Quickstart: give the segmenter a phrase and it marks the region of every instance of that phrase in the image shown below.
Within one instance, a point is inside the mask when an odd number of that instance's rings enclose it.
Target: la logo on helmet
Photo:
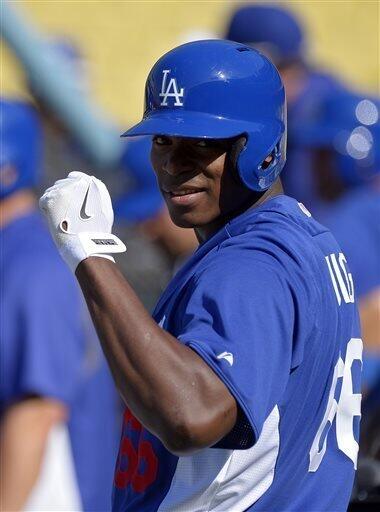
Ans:
[[[181,102],[181,98],[183,98],[184,94],[184,88],[178,88],[177,82],[175,78],[170,78],[167,84],[167,77],[171,70],[167,69],[163,71],[163,77],[162,82],[161,91],[159,95],[162,99],[160,106],[168,106],[168,98],[171,97],[175,98],[174,106],[183,106],[183,102]]]

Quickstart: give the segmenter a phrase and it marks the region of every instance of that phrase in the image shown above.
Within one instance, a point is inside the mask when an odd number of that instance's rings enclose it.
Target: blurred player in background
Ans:
[[[115,474],[114,511],[221,511],[346,510],[356,466],[360,406],[361,339],[351,275],[343,253],[329,231],[314,220],[302,204],[284,194],[279,176],[286,159],[286,122],[284,89],[278,72],[267,58],[245,45],[219,40],[188,43],[167,53],[153,67],[146,83],[146,102],[143,120],[123,135],[128,136],[153,135],[152,163],[173,222],[180,226],[195,229],[200,246],[167,287],[151,318],[115,265],[111,255],[125,250],[124,244],[112,233],[113,211],[109,195],[102,181],[76,171],[47,190],[40,201],[59,251],[80,282],[116,382],[127,405]]]
[[[318,194],[318,188],[311,168],[312,162],[312,156],[309,149],[303,145],[294,132],[294,128],[310,122],[310,120],[321,107],[325,99],[336,91],[342,90],[343,86],[332,76],[315,69],[307,62],[306,42],[303,28],[295,15],[285,8],[275,5],[261,4],[251,5],[247,4],[237,9],[233,14],[226,30],[225,38],[252,46],[271,58],[279,70],[284,83],[287,98],[288,112],[288,138],[287,161],[283,175],[284,188],[286,193],[301,200],[312,212],[318,220],[326,206],[323,200]]]
[[[32,510],[64,510],[105,511],[110,509],[110,490],[118,432],[117,398],[114,387],[77,285],[68,271],[52,243],[44,221],[36,207],[34,188],[38,186],[42,175],[42,129],[35,110],[28,104],[2,98],[0,102],[1,135],[0,170],[1,253],[0,258],[1,284],[1,384],[0,388],[1,438],[0,443],[1,465],[1,508],[5,511]]]

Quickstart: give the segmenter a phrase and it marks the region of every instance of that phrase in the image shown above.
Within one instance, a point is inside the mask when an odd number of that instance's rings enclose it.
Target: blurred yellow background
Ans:
[[[124,127],[139,119],[142,111],[143,91],[146,76],[151,66],[159,56],[172,47],[184,41],[192,31],[210,31],[219,36],[223,33],[227,17],[240,2],[202,1],[106,1],[81,0],[73,1],[52,0],[48,1],[33,0],[12,2],[15,8],[40,31],[49,36],[60,35],[67,36],[77,43],[89,61],[89,69],[92,91],[102,108]],[[351,87],[374,92],[379,92],[379,2],[363,0],[353,1],[316,0],[302,1],[281,2],[294,11],[305,25],[309,42],[308,47],[311,61],[345,79]],[[3,43],[1,53],[1,91],[3,95],[25,96],[22,74],[15,60]]]

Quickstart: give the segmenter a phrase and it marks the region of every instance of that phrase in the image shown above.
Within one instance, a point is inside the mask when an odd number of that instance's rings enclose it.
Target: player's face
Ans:
[[[224,223],[225,219],[244,205],[252,193],[242,185],[227,164],[226,156],[231,147],[233,141],[229,139],[214,139],[210,140],[162,136],[153,137],[151,156],[152,163],[157,176],[159,185],[169,210],[170,216],[175,224],[182,227],[202,228],[211,232]]]

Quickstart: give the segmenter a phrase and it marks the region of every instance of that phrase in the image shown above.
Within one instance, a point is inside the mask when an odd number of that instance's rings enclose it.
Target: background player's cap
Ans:
[[[237,169],[244,184],[253,190],[262,191],[270,187],[284,166],[286,155],[286,123],[285,92],[279,73],[270,60],[251,48],[234,42],[221,40],[207,40],[194,42],[182,45],[165,54],[153,67],[147,79],[145,93],[145,109],[142,121],[124,133],[123,136],[151,135],[161,135],[202,138],[228,138],[243,136],[248,140],[237,158]],[[263,161],[269,154],[273,154],[273,160],[267,168],[262,167]]]
[[[23,102],[4,98],[0,98],[0,136],[1,140],[0,155],[0,198],[2,199],[16,191],[25,188],[33,187],[37,185],[41,171],[42,159],[42,130],[36,113],[33,107]]]
[[[358,185],[380,172],[380,100],[376,98],[366,97],[344,91],[328,97],[324,102],[321,108],[308,121],[294,127],[292,133],[300,143],[307,147],[331,149],[336,155],[337,168],[341,176],[348,185]]]
[[[286,62],[302,58],[304,47],[304,35],[301,26],[295,16],[287,10],[277,6],[263,5],[246,5],[239,8],[235,11],[227,28],[225,37],[227,39],[249,45],[262,50],[272,58],[276,64],[282,64]]]

